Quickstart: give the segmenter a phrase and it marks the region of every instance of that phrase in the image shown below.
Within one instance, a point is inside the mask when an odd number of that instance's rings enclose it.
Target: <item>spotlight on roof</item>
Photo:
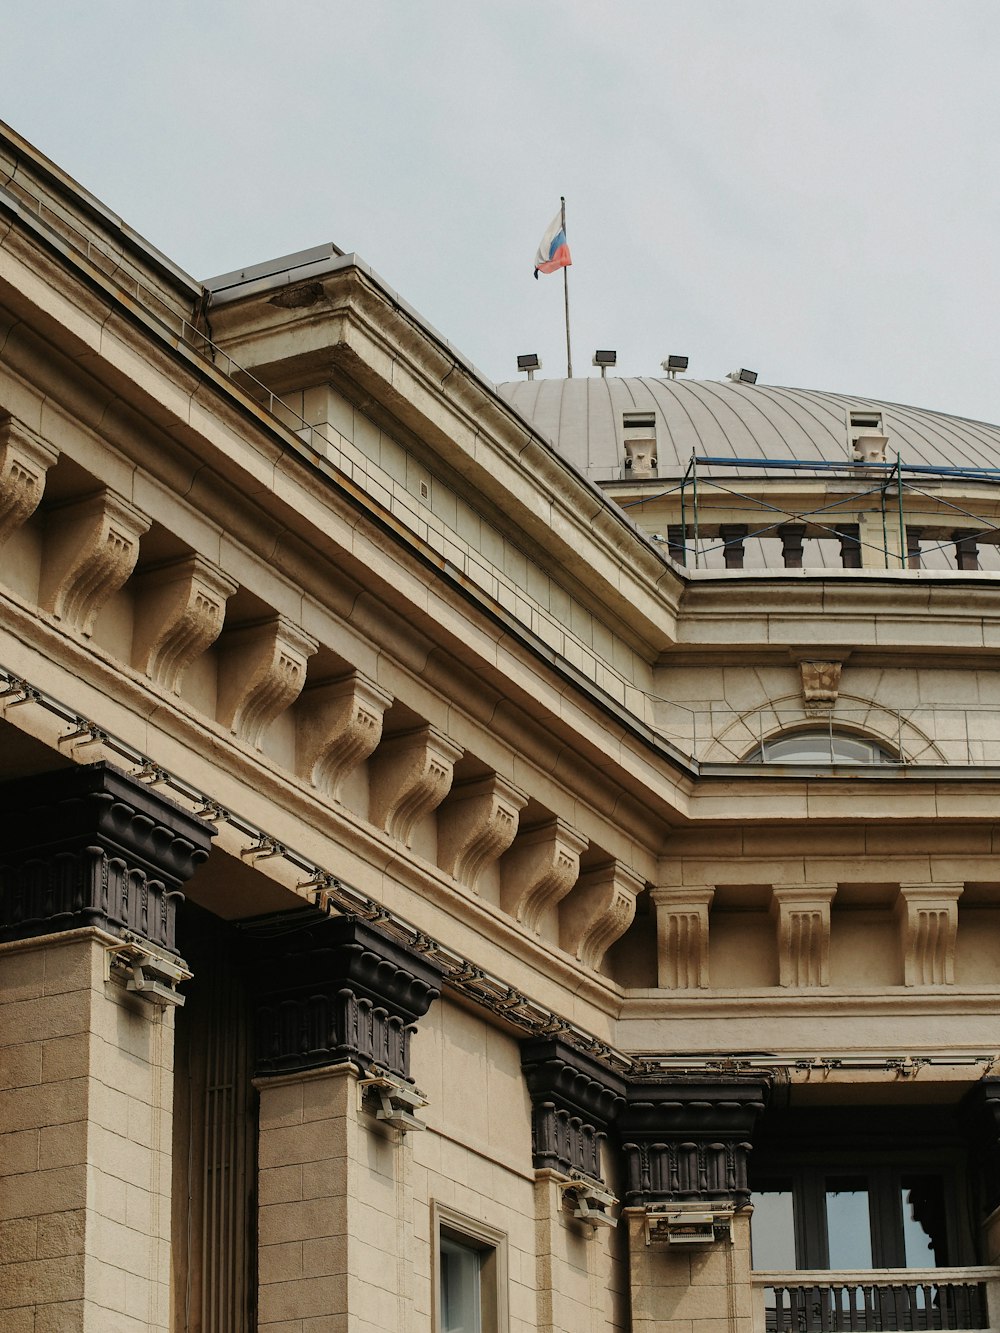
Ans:
[[[661,363],[663,368],[671,379],[674,379],[678,373],[684,372],[688,369],[689,359],[687,356],[671,354],[666,360]]]
[[[607,368],[616,366],[617,356],[616,350],[603,350],[599,349],[595,351],[592,364],[600,369],[602,378],[606,378]]]
[[[519,372],[526,372],[529,380],[534,379],[534,372],[542,368],[542,364],[540,358],[537,353],[517,355],[517,368]]]
[[[751,385],[757,383],[758,372],[746,369],[740,369],[729,373],[727,378],[735,383],[747,384]]]

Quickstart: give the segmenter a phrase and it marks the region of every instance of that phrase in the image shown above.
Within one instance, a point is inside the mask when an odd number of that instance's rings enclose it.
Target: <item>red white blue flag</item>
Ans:
[[[534,275],[536,281],[540,272],[549,273],[571,265],[572,261],[562,220],[562,210],[559,211],[547,229],[539,245],[535,260]]]

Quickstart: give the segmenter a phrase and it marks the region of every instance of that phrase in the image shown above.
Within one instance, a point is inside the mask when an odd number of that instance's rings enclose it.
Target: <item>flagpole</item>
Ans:
[[[564,297],[567,361],[567,378],[573,378],[571,349],[568,288],[568,265],[564,265],[563,269],[564,285]],[[565,197],[561,197],[561,221],[564,238],[566,234],[566,212]]]

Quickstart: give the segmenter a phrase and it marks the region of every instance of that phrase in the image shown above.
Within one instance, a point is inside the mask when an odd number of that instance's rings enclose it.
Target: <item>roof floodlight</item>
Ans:
[[[526,372],[529,380],[534,379],[534,372],[542,368],[542,364],[540,358],[537,353],[531,353],[529,354],[522,354],[517,356],[517,369],[522,372]]]
[[[608,349],[604,350],[599,349],[595,351],[592,364],[600,369],[602,378],[606,378],[607,368],[616,366],[617,356],[616,351]]]
[[[675,378],[678,373],[684,372],[688,369],[689,361],[689,357],[681,355],[671,354],[666,360],[661,363],[663,368],[671,379]]]
[[[754,384],[757,382],[758,372],[746,369],[740,369],[729,373],[727,378],[736,383],[749,384]]]

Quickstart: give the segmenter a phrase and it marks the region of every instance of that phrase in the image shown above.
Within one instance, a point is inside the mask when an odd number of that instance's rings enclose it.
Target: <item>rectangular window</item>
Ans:
[[[507,1283],[506,1238],[504,1234],[474,1219],[466,1217],[435,1201],[432,1205],[432,1233],[434,1242],[435,1296],[434,1333],[507,1333]]]
[[[753,1209],[751,1228],[752,1264],[756,1270],[777,1271],[790,1271],[796,1268],[796,1252],[792,1184],[790,1180],[768,1186],[750,1196]]]

